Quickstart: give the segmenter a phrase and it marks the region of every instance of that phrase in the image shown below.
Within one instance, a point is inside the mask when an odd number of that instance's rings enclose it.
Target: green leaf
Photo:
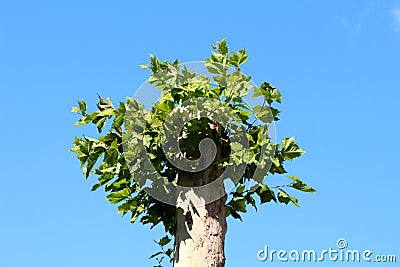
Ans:
[[[243,121],[241,122],[245,122],[250,118],[251,112],[244,110],[240,109],[236,109],[235,112],[238,114],[239,118]]]
[[[122,190],[122,191],[110,193],[107,197],[107,198],[112,204],[116,204],[125,199],[129,196],[131,192],[130,192],[129,188],[126,188]]]
[[[153,254],[148,258],[151,259],[155,257],[164,253],[163,251],[158,251],[160,252],[157,252]]]
[[[93,186],[91,190],[92,191],[94,191],[101,187],[101,184],[97,184],[93,185]]]
[[[153,138],[149,135],[144,135],[143,140],[143,145],[147,147],[149,147],[151,143],[151,141]]]
[[[213,62],[222,63],[220,64],[217,65],[221,65],[216,69],[221,69],[222,65],[223,66],[222,64],[224,61],[224,57],[225,59],[224,55],[218,53],[212,52],[211,58],[210,58]],[[222,72],[218,72],[216,73],[220,73]]]
[[[269,123],[273,121],[274,119],[274,117],[269,107],[268,106],[264,106],[258,105],[253,108],[253,111],[257,118],[265,123]]]
[[[84,117],[86,114],[87,106],[84,100],[80,100],[82,101],[78,101],[78,105],[81,113]]]
[[[132,210],[132,214],[130,222],[133,223],[134,223],[143,212],[144,211],[138,211],[136,208],[135,212],[133,211]]]
[[[285,160],[291,160],[300,156],[304,154],[304,152],[298,145],[295,141],[294,137],[290,137],[290,138],[285,137],[282,142],[281,146],[282,146],[281,152],[284,157]]]
[[[287,194],[284,190],[280,189],[278,191],[278,201],[287,205],[290,201],[291,202],[298,207],[300,207],[300,206],[297,199]]]
[[[244,149],[242,144],[238,142],[232,142],[230,145],[232,151],[239,152],[237,151],[242,151]]]
[[[299,177],[294,176],[287,176],[288,178],[296,182],[302,181],[298,178]]]
[[[226,44],[226,40],[225,38],[216,44],[218,44],[217,48],[218,46],[218,51],[219,53],[224,55],[228,53],[228,49],[229,49],[227,45]]]
[[[239,185],[236,190],[237,193],[242,194],[244,192],[245,186],[244,184],[240,185]]]
[[[195,158],[198,153],[198,143],[205,137],[213,138],[218,149],[218,157],[215,161],[216,167],[225,168],[233,163],[240,164],[245,163],[246,170],[235,191],[231,193],[229,202],[225,204],[226,215],[242,221],[241,214],[246,211],[249,204],[257,209],[257,204],[278,201],[286,204],[290,202],[298,206],[297,199],[280,190],[274,190],[265,184],[260,185],[256,190],[246,190],[248,183],[255,174],[258,167],[264,168],[269,160],[273,161],[269,174],[285,173],[284,161],[293,159],[304,153],[293,138],[285,138],[281,144],[271,144],[269,138],[265,138],[267,131],[261,129],[262,123],[251,124],[255,115],[265,122],[278,119],[279,110],[266,105],[267,110],[260,106],[255,108],[255,113],[245,102],[243,98],[251,91],[250,77],[241,73],[239,66],[247,61],[248,57],[244,48],[236,53],[230,51],[225,38],[217,43],[205,65],[209,73],[213,75],[216,86],[208,76],[193,72],[184,67],[181,71],[178,60],[171,64],[166,61],[162,61],[150,54],[150,63],[139,65],[143,69],[150,68],[152,72],[149,79],[155,87],[161,89],[161,94],[159,99],[147,113],[137,99],[128,98],[115,109],[110,99],[99,96],[96,111],[86,115],[86,103],[82,100],[71,110],[82,115],[76,125],[89,124],[100,132],[105,131],[94,138],[76,138],[71,152],[75,152],[86,180],[89,174],[97,176],[98,180],[91,190],[104,188],[107,193],[107,199],[113,204],[117,204],[119,214],[131,214],[131,222],[139,221],[143,224],[150,224],[151,228],[162,222],[165,232],[172,236],[175,230],[175,208],[159,201],[140,188],[145,181],[145,176],[154,175],[158,171],[166,181],[177,183],[177,169],[168,162],[162,148],[161,132],[167,116],[177,106],[189,99],[205,97],[225,102],[241,120],[231,122],[248,128],[246,134],[249,138],[249,149],[245,149],[225,128],[230,125],[221,125],[216,131],[208,125],[215,118],[201,119],[197,124],[195,119],[186,124],[182,131],[182,138],[178,139],[180,148],[190,158]],[[281,101],[282,97],[278,89],[265,82],[254,90],[254,96],[262,96],[267,104]],[[143,170],[142,162],[138,161],[126,162],[127,157],[137,157],[143,146],[155,169],[154,173]],[[316,191],[296,177],[290,176],[293,181],[290,186],[297,190],[310,193]],[[158,252],[150,257],[160,259],[173,255],[173,249],[163,250],[164,253]],[[277,148],[272,159],[261,154],[261,148],[265,145],[268,151]],[[169,237],[164,237],[158,243],[162,246],[168,246],[171,241]],[[132,149],[131,153],[122,148],[122,142]],[[211,179],[217,178],[219,170],[210,175]],[[112,126],[105,126],[108,119],[112,120]],[[145,136],[136,136],[144,130]],[[260,180],[254,180],[260,182],[265,177],[263,172]],[[131,117],[125,121],[125,114]],[[136,138],[129,143],[124,141]],[[172,124],[167,130],[175,128]],[[261,199],[259,203],[255,194]],[[234,71],[228,71],[235,66]],[[224,114],[224,110],[218,109]]]
[[[257,188],[256,193],[259,195],[261,204],[266,203],[272,201],[272,200],[276,202],[277,201],[275,195],[274,191],[271,190],[268,186],[264,184],[259,184],[261,185]]]
[[[289,176],[287,177],[296,182],[294,183],[290,186],[300,191],[305,192],[312,193],[316,192],[316,190],[310,186],[309,186],[301,181],[298,177],[294,176]]]
[[[271,93],[271,99],[272,99],[276,101],[279,103],[281,103],[282,99],[281,93],[280,93],[278,89],[274,88]]]
[[[246,199],[242,197],[231,200],[228,204],[235,210],[235,211],[245,213],[247,211],[246,206]]]
[[[74,113],[78,113],[79,111],[80,110],[76,107],[72,107],[71,112]]]
[[[253,192],[251,192],[247,193],[244,197],[246,200],[247,204],[248,204],[252,205],[255,209],[257,212],[257,205],[255,200],[252,195]]]
[[[267,82],[263,82],[260,87],[258,87],[254,88],[254,92],[252,96],[253,97],[264,96],[264,98],[270,106],[273,101],[275,101],[281,104],[282,98],[282,97],[278,89],[272,86],[268,83]]]
[[[248,57],[246,53],[245,49],[241,49],[240,51],[236,53],[232,52],[231,53],[229,58],[229,62],[236,67],[240,67],[239,66],[247,61]]]
[[[97,128],[99,133],[101,133],[102,130],[106,122],[106,117],[102,117],[104,118],[99,119],[96,123]]]
[[[115,111],[112,109],[107,109],[100,111],[98,114],[98,116],[104,117],[107,116],[111,116],[115,115]]]
[[[135,200],[131,199],[122,204],[118,206],[118,213],[121,214],[125,214],[134,209],[138,207],[136,207],[137,204]]]
[[[122,129],[120,128],[124,122],[125,116],[126,111],[125,104],[124,102],[120,102],[120,104],[118,108],[115,112],[115,117],[114,119],[111,127],[119,132],[122,132]]]
[[[98,159],[103,152],[105,150],[101,149],[95,149],[92,153],[89,152],[89,156],[87,158],[87,165],[82,168],[83,174],[84,174],[84,178],[87,179],[92,169],[96,163]]]
[[[79,121],[75,123],[75,126],[79,126],[84,125],[88,123],[93,121],[97,116],[99,114],[96,112],[94,112],[90,114],[82,117]]]
[[[163,247],[164,246],[168,244],[171,240],[168,236],[165,236],[158,241],[160,242],[157,242],[159,245]]]
[[[105,99],[99,95],[98,94],[99,100],[98,104],[97,102],[97,106],[99,110],[100,111],[111,110],[113,111],[115,109],[110,99],[107,96],[107,99]],[[103,115],[101,112],[101,116],[105,116],[106,114]]]
[[[165,254],[169,257],[171,257],[172,253],[173,253],[173,249],[171,248],[170,248],[166,250]]]
[[[254,91],[252,97],[264,96],[265,95],[263,91],[263,89],[256,87],[255,86]]]
[[[239,213],[234,209],[230,206],[226,206],[226,216],[228,217],[230,215],[235,219],[240,219],[238,220],[242,221],[242,219]]]

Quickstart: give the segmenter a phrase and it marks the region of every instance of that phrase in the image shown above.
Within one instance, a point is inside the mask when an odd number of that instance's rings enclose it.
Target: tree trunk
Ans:
[[[177,207],[176,211],[174,257],[174,267],[225,267],[225,255],[224,251],[225,237],[227,229],[225,206],[226,196],[224,191],[221,198],[211,203],[199,206],[189,205],[182,207]],[[193,173],[180,173],[178,180],[182,186],[200,186],[210,182],[212,175],[218,175],[219,173],[214,167],[210,167],[201,172]],[[223,182],[216,188],[211,189],[207,194],[217,194],[224,190]],[[201,200],[201,197],[196,196],[192,191],[186,194]]]

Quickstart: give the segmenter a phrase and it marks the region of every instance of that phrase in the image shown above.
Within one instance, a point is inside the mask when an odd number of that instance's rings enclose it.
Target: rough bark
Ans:
[[[193,191],[189,191],[185,196],[196,200],[197,206],[192,203],[184,206],[176,207],[175,230],[174,259],[174,267],[225,267],[225,256],[224,249],[227,227],[225,207],[226,198],[226,194],[223,181],[219,181],[219,183],[197,194]],[[207,163],[209,158],[215,162],[209,166],[205,169],[199,172],[178,172],[178,184],[187,187],[194,187],[206,185],[211,182],[213,177],[222,175],[222,170],[217,168],[216,161],[220,160],[223,153],[220,139],[222,128],[215,123],[212,129],[212,134],[211,138],[216,146],[205,149],[201,153],[197,150],[193,151],[187,149],[187,156],[204,159]],[[203,200],[210,200],[212,196],[224,196],[211,203],[207,203]],[[217,154],[211,152],[214,148]]]
[[[174,267],[221,267],[225,266],[225,255],[224,250],[225,238],[227,227],[225,209],[226,196],[225,196],[211,203],[200,206],[189,205],[185,207],[179,207],[176,211],[176,222],[174,256]],[[203,185],[209,182],[211,175],[219,173],[214,168],[209,168],[199,173],[181,173],[179,180],[181,185],[190,186],[196,186]],[[218,188],[214,188],[210,194],[217,193],[215,191],[224,190],[223,183]]]

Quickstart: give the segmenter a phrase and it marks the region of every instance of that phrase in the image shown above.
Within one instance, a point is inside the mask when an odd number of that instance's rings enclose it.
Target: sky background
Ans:
[[[116,206],[108,205],[103,191],[89,192],[96,180],[94,176],[85,183],[75,155],[69,152],[74,136],[96,133],[93,129],[72,126],[79,116],[70,112],[77,100],[86,99],[90,110],[94,110],[97,94],[110,97],[115,103],[131,95],[146,79],[149,72],[140,68],[152,53],[163,59],[186,61],[202,60],[209,56],[212,43],[227,37],[229,47],[237,51],[245,46],[250,58],[242,68],[257,83],[268,81],[281,90],[283,97],[281,121],[277,123],[277,137],[294,135],[307,154],[286,165],[289,173],[300,177],[319,191],[313,195],[293,193],[300,200],[301,208],[277,204],[267,204],[243,216],[244,222],[229,219],[226,247],[226,266],[338,266],[342,263],[286,263],[258,261],[256,253],[266,245],[271,249],[310,249],[321,250],[336,246],[336,239],[346,238],[350,249],[370,249],[376,254],[395,254],[400,258],[399,172],[400,24],[400,1],[204,1],[200,2],[180,1],[147,2],[143,1],[10,1],[0,0],[0,71],[1,113],[0,232],[0,266],[15,267],[153,266],[148,257],[158,249],[153,240],[162,237],[161,226],[152,231],[140,224],[130,224],[129,218],[118,215]],[[281,179],[272,177],[270,184],[280,183]],[[345,265],[363,266],[358,263]],[[397,266],[389,263],[380,265]]]

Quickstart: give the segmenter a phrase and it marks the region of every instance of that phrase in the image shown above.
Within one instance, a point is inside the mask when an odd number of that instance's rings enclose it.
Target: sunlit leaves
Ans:
[[[104,147],[96,140],[96,141],[87,138],[83,138],[83,139],[75,137],[74,146],[70,151],[76,153],[78,158],[80,161],[81,166],[85,179],[89,176],[90,172],[96,163],[98,159],[105,151]]]
[[[112,128],[116,130],[117,132],[122,133],[122,129],[121,127],[124,121],[126,109],[125,108],[125,104],[122,102],[120,102],[120,106],[118,108],[115,112],[115,117],[112,124]]]
[[[86,114],[86,104],[83,100],[78,102],[80,113],[82,116],[80,120],[76,123],[75,122],[75,126],[79,126],[84,125],[88,123],[92,123],[96,124],[98,130],[100,133],[105,125],[106,121],[106,120],[110,118],[116,114],[115,109],[109,98],[106,100],[99,96],[99,101],[97,104],[98,110],[89,114]],[[72,112],[78,113],[75,108],[73,108]]]
[[[125,199],[129,196],[131,192],[130,192],[129,188],[124,188],[123,190],[116,192],[114,192],[108,195],[107,198],[112,204],[116,204]]]
[[[177,169],[168,162],[162,148],[161,133],[167,117],[174,108],[185,101],[199,97],[211,98],[226,103],[239,119],[235,123],[243,125],[250,147],[245,149],[239,142],[233,141],[221,126],[213,122],[212,118],[196,119],[187,123],[183,129],[179,140],[182,151],[191,157],[196,158],[200,141],[205,138],[214,138],[219,147],[221,157],[215,163],[215,167],[221,170],[230,165],[229,160],[246,166],[246,170],[226,204],[226,215],[241,220],[241,214],[247,212],[247,205],[255,207],[261,204],[272,202],[289,203],[299,206],[298,200],[289,194],[292,189],[304,192],[312,193],[316,190],[294,176],[288,176],[291,181],[287,184],[268,186],[264,179],[273,184],[273,175],[286,174],[285,163],[303,155],[304,151],[298,145],[293,137],[285,137],[280,144],[272,144],[268,134],[268,124],[279,119],[280,109],[270,106],[282,102],[282,96],[278,89],[267,82],[263,82],[259,87],[254,87],[249,76],[244,75],[238,68],[249,59],[244,48],[236,52],[229,49],[225,38],[213,46],[212,54],[205,62],[205,66],[215,81],[184,68],[180,69],[179,60],[170,63],[166,60],[162,61],[150,54],[150,64],[141,64],[140,68],[152,70],[148,81],[155,87],[161,89],[161,95],[150,111],[144,111],[137,100],[129,98],[124,102],[120,102],[118,107],[113,105],[110,99],[99,96],[96,110],[88,113],[86,102],[82,99],[71,111],[81,116],[76,126],[90,124],[98,129],[99,134],[98,138],[89,137],[75,138],[72,150],[76,154],[86,180],[92,172],[97,178],[97,183],[93,185],[92,191],[103,187],[111,204],[118,204],[118,212],[122,214],[131,213],[131,222],[139,221],[152,227],[162,223],[166,232],[173,235],[175,220],[175,208],[160,202],[139,188],[145,181],[140,177],[143,173],[140,164],[132,166],[133,175],[130,171],[125,160],[128,154],[124,154],[122,136],[130,132],[143,132],[144,134],[133,149],[136,154],[139,146],[144,146],[154,168],[163,178],[176,183]],[[165,255],[172,256],[172,249],[163,249],[171,242],[167,235],[157,242],[163,250],[150,256],[159,260]],[[262,97],[263,104],[250,108],[243,99],[253,89],[253,97]],[[248,190],[249,180],[259,185],[255,190]],[[265,173],[257,174],[255,170],[261,166]],[[136,117],[125,121],[126,113]],[[134,121],[138,123],[128,123]]]
[[[245,49],[242,49],[236,53],[232,52],[230,54],[229,61],[233,66],[238,67],[247,61],[248,57],[248,56],[246,53]]]
[[[91,122],[96,118],[98,113],[96,112],[94,112],[90,114],[82,117],[79,121],[75,123],[75,126],[79,126],[84,125]]]
[[[290,201],[291,202],[298,207],[300,206],[297,199],[291,196],[284,191],[285,190],[279,189],[278,192],[278,201],[287,205]]]
[[[281,148],[282,146],[281,152],[284,157],[285,160],[291,160],[295,158],[299,157],[304,154],[304,152],[295,141],[294,137],[290,137],[290,138],[285,137],[282,142]]]
[[[98,101],[97,106],[100,112],[105,111],[107,111],[106,110],[110,112],[114,110],[115,109],[110,99],[107,96],[107,99],[105,99],[99,95],[99,103]]]
[[[224,37],[224,39],[217,43],[217,48],[219,53],[223,55],[226,55],[228,52],[229,48],[226,43],[226,39]]]
[[[274,117],[272,113],[270,108],[265,106],[258,105],[253,108],[253,111],[257,118],[265,123],[269,123],[273,121],[274,119]]]
[[[312,193],[316,192],[316,191],[313,187],[309,186],[301,181],[298,177],[294,176],[289,176],[287,177],[294,181],[294,183],[290,186],[298,190],[305,192]]]
[[[269,105],[274,101],[281,103],[282,99],[282,97],[279,91],[276,87],[271,86],[269,83],[265,82],[263,82],[260,87],[255,88],[254,91],[253,97],[262,96],[263,96]]]
[[[168,65],[167,61],[162,62],[161,63],[157,57],[151,54],[150,55],[150,69],[154,72],[152,73],[156,73],[167,67],[168,67]],[[141,65],[142,67],[145,65]]]

